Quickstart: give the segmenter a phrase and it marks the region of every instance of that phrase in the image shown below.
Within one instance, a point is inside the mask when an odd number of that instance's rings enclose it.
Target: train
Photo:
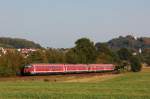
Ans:
[[[101,72],[110,71],[114,71],[115,69],[115,65],[113,64],[31,64],[24,66],[24,67],[22,71],[22,74],[25,75],[31,75],[46,74],[54,74],[69,73],[78,73],[93,72]]]

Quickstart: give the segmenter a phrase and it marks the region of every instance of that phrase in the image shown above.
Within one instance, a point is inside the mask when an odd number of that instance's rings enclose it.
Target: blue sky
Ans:
[[[0,0],[0,36],[13,37],[19,37],[24,38],[35,41],[39,43],[44,46],[59,48],[64,47],[64,48],[73,47],[76,40],[82,37],[86,37],[89,38],[95,42],[101,41],[102,42],[110,40],[112,38],[122,35],[124,36],[129,34],[133,34],[136,36],[146,36],[150,37],[150,0]]]

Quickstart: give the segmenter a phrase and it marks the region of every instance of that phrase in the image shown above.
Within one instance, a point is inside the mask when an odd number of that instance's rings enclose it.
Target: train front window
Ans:
[[[29,65],[26,65],[25,68],[31,68],[33,66]]]

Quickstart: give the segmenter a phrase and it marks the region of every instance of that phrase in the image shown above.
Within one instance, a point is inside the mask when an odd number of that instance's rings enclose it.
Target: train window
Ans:
[[[26,65],[25,68],[29,68],[33,66],[31,65]]]

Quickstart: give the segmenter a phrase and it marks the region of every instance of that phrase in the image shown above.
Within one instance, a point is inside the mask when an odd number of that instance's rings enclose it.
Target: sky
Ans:
[[[32,40],[40,44],[45,47],[62,48],[69,48],[74,46],[74,42],[78,39],[84,37],[88,38],[94,42],[105,42],[113,38],[121,35],[124,36],[129,35],[133,35],[139,37],[141,36],[150,37],[150,0],[0,0],[0,36],[3,37],[26,38],[24,39]]]

